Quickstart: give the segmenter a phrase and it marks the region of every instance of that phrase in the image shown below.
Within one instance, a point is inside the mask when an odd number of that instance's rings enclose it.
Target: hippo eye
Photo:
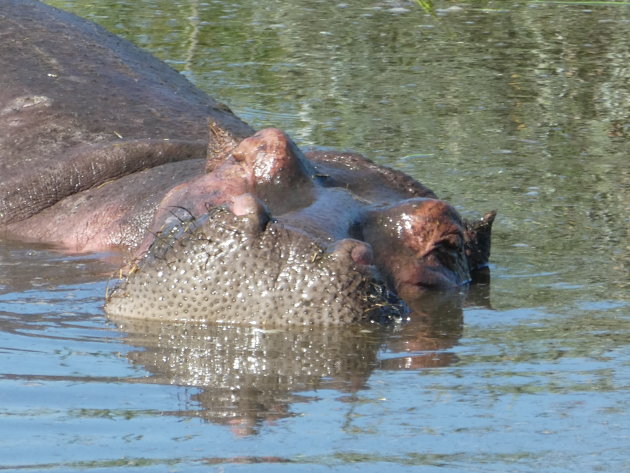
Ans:
[[[452,234],[446,236],[435,244],[434,249],[436,256],[446,264],[452,264],[459,256],[462,246],[463,238],[456,234]]]
[[[457,251],[462,247],[462,240],[461,236],[454,234],[450,234],[452,235],[448,235],[437,243],[436,247],[446,250]]]

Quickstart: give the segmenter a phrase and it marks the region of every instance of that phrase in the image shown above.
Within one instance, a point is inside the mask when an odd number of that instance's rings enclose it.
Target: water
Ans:
[[[46,249],[3,243],[0,248],[0,469],[31,471],[379,471],[630,472],[630,307],[629,289],[630,117],[630,6],[625,2],[435,2],[433,11],[407,1],[355,2],[304,1],[280,2],[50,0],[53,4],[90,18],[155,53],[256,127],[281,126],[302,144],[357,149],[380,162],[410,172],[469,216],[493,209],[500,211],[494,232],[491,287],[473,289],[464,300],[438,300],[410,324],[399,329],[275,332],[229,327],[135,326],[106,320],[102,307],[108,277],[117,267],[104,255],[68,256]]]

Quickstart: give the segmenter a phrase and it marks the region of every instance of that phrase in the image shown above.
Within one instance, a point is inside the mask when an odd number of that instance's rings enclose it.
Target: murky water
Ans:
[[[630,234],[630,7],[627,2],[436,2],[388,1],[278,1],[50,0],[53,4],[90,18],[152,51],[257,127],[281,126],[302,144],[352,148],[413,175],[470,215],[497,208],[491,286],[473,288],[464,300],[432,300],[425,313],[401,329],[271,332],[231,327],[119,326],[105,319],[102,308],[107,279],[116,266],[97,256],[66,256],[41,248],[0,244],[0,469],[35,471],[384,471],[629,472],[630,420]]]

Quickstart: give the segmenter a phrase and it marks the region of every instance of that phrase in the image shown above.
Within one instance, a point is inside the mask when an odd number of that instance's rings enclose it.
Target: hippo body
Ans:
[[[228,139],[241,139],[254,131],[222,105],[193,86],[183,76],[152,56],[90,22],[35,1],[23,0],[3,0],[0,12],[0,130],[0,225],[10,225],[17,222],[16,233],[82,250],[98,249],[98,232],[83,228],[70,235],[78,222],[71,220],[65,224],[51,223],[51,212],[29,224],[28,218],[40,213],[65,198],[133,173],[165,164],[194,158],[205,159],[208,142],[207,120],[215,121]],[[115,215],[135,213],[122,208],[123,204],[145,200],[147,186],[136,196],[132,194],[137,187],[126,187],[121,204],[114,203],[110,195],[102,220],[110,220]],[[151,195],[181,177],[162,174],[163,186],[154,181]],[[130,232],[128,227],[112,234],[125,233],[134,241],[143,230]],[[102,218],[95,208],[90,217],[93,221]],[[212,140],[210,146],[220,146],[219,140]],[[67,217],[67,208],[56,213]]]
[[[0,78],[7,86],[0,91],[0,227],[6,237],[51,243],[70,251],[120,250],[126,257],[125,277],[107,297],[106,311],[115,318],[127,318],[271,325],[338,325],[361,321],[401,319],[426,291],[458,288],[469,283],[475,271],[487,265],[494,211],[475,222],[468,222],[429,189],[403,173],[376,164],[355,153],[324,151],[302,152],[285,133],[276,129],[254,130],[163,63],[90,22],[31,0],[8,0],[0,13]]]

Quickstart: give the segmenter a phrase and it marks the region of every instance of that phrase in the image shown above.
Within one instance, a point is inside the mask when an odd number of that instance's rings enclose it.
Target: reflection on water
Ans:
[[[209,421],[229,425],[237,435],[252,434],[263,423],[292,415],[290,403],[303,402],[308,398],[298,396],[301,392],[328,389],[350,394],[365,389],[367,380],[374,369],[409,370],[447,366],[458,359],[449,351],[461,336],[463,324],[462,298],[449,294],[427,295],[418,305],[410,322],[387,327],[371,324],[348,328],[268,330],[252,327],[179,324],[164,324],[140,321],[118,321],[118,325],[126,334],[124,341],[133,347],[126,357],[134,364],[151,373],[150,382],[199,388],[199,392],[192,395],[190,409],[175,414],[197,416]],[[377,354],[384,349],[389,355],[379,361]]]
[[[630,9],[626,2],[436,1],[430,14],[412,1],[339,1],[49,0],[96,21],[159,55],[257,127],[281,126],[303,144],[353,148],[414,175],[469,216],[496,208],[499,212],[493,235],[492,297],[481,286],[460,299],[424,301],[410,324],[392,328],[365,327],[339,331],[269,332],[229,327],[115,326],[101,311],[106,281],[116,266],[91,257],[64,256],[45,249],[2,243],[0,249],[0,469],[79,471],[222,471],[248,462],[247,470],[384,471],[460,472],[465,471],[628,471],[630,328],[628,292],[630,279],[628,142],[630,117]]]

